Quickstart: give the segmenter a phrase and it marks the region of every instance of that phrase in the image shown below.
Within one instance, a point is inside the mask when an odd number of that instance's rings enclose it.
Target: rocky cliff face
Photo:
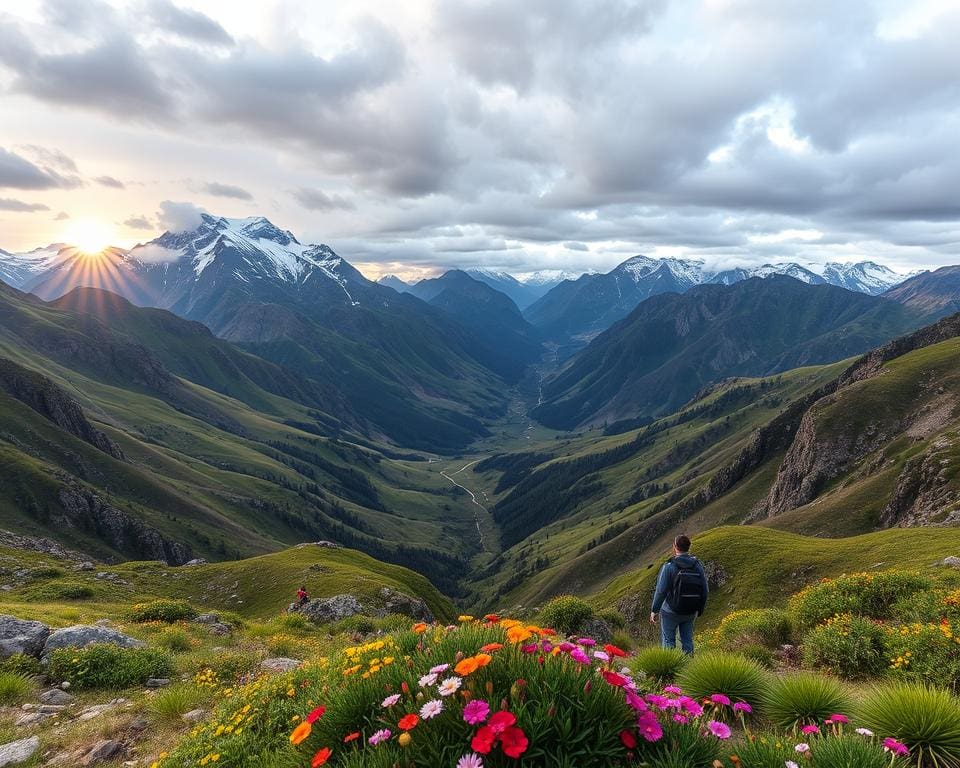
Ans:
[[[66,478],[57,498],[63,510],[62,526],[90,532],[116,550],[131,558],[163,561],[170,565],[181,565],[192,559],[193,555],[189,546],[165,537],[157,530],[113,507],[91,491]]]
[[[0,388],[44,417],[60,428],[115,458],[122,460],[124,455],[118,446],[90,423],[79,404],[61,388],[49,379],[5,358],[0,358]]]
[[[960,491],[954,483],[954,463],[950,456],[956,449],[956,442],[946,437],[940,437],[932,442],[924,453],[906,463],[898,479],[894,493],[881,514],[881,522],[884,526],[951,525],[960,525]]]

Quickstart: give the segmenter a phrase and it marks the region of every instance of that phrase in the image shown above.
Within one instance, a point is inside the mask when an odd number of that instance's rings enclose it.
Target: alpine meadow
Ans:
[[[32,0],[0,9],[0,650],[0,766],[67,768],[960,768],[960,208],[956,203],[960,10],[950,0],[785,0],[447,0],[229,3],[222,0]]]

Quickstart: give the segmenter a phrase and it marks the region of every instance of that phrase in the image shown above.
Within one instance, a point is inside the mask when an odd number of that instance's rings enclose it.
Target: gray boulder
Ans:
[[[4,658],[20,653],[39,657],[50,634],[50,628],[41,622],[24,620],[8,615],[0,615],[0,658]]]
[[[950,567],[960,569],[960,557],[954,556],[947,556],[940,564],[946,567]]]
[[[298,668],[303,662],[295,659],[280,657],[264,659],[260,665],[263,670],[269,673],[278,674],[292,671]]]
[[[323,624],[338,621],[351,616],[363,613],[364,608],[355,596],[347,594],[341,594],[329,598],[312,600],[300,609],[301,613],[314,623]]]
[[[382,615],[399,614],[408,616],[419,621],[431,622],[435,619],[427,604],[422,600],[383,586],[379,593],[384,602],[382,610],[378,612]]]
[[[43,656],[48,656],[53,650],[70,647],[78,647],[82,648],[94,644],[107,644],[114,645],[124,648],[137,648],[144,647],[145,643],[115,630],[100,626],[76,625],[52,632],[47,639],[43,647]]]
[[[30,759],[38,749],[40,742],[38,736],[33,736],[28,738],[8,743],[0,746],[0,767],[19,764],[24,762]]]
[[[97,764],[115,757],[123,750],[123,745],[117,741],[111,740],[102,740],[93,746],[89,752],[82,758],[81,765],[88,766]]]
[[[58,688],[43,691],[39,696],[40,703],[46,705],[54,705],[61,706],[68,705],[73,702],[74,698],[71,694]]]

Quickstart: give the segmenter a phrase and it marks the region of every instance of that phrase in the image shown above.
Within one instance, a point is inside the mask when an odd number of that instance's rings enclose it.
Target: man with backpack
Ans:
[[[658,576],[650,617],[651,623],[656,624],[660,619],[662,647],[676,648],[676,635],[679,630],[682,649],[687,655],[694,654],[693,635],[696,618],[703,614],[708,595],[708,582],[703,566],[698,559],[689,553],[691,542],[688,536],[681,534],[676,537],[674,543],[674,556],[663,565]]]

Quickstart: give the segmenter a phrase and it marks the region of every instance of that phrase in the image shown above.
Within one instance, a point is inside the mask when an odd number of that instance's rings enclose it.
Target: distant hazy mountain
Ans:
[[[886,298],[869,296],[828,285],[810,285],[785,276],[775,275],[765,279],[755,278],[729,285],[699,285],[682,294],[671,293],[656,296],[640,304],[633,313],[597,337],[556,376],[543,385],[544,402],[533,414],[546,425],[559,428],[639,416],[657,416],[674,411],[705,385],[732,376],[762,376],[799,366],[829,362],[860,353],[923,324],[919,314]]]
[[[786,275],[809,284],[831,284],[872,295],[880,294],[906,277],[874,263],[841,264],[833,263],[820,266],[805,266],[794,263],[767,264],[757,267],[716,270],[708,268],[703,260],[666,258],[660,259],[636,256],[622,263],[608,273],[583,275],[576,280],[560,283],[525,311],[526,318],[553,340],[581,345],[628,314],[641,302],[652,296],[668,292],[682,293],[697,285],[708,283],[731,284],[753,277],[765,277],[775,274]]]
[[[931,318],[937,318],[960,311],[960,266],[946,266],[931,272],[925,272],[910,278],[899,285],[886,292],[885,296],[926,315]]]
[[[20,289],[34,277],[47,271],[63,259],[68,258],[75,251],[65,244],[61,243],[57,243],[25,252],[13,253],[0,249],[0,280],[16,288]]]
[[[508,296],[464,271],[451,270],[437,278],[425,279],[410,287],[409,292],[456,319],[491,347],[495,347],[503,354],[510,356],[517,364],[516,376],[520,375],[525,367],[538,358],[542,350],[537,331],[524,319],[516,304]]]
[[[463,270],[473,278],[484,283],[506,295],[522,310],[537,300],[553,287],[559,283],[561,279],[543,279],[537,278],[522,281],[506,272],[476,268]]]
[[[395,275],[390,274],[382,277],[378,280],[378,284],[392,288],[399,293],[409,292],[410,284]]]

